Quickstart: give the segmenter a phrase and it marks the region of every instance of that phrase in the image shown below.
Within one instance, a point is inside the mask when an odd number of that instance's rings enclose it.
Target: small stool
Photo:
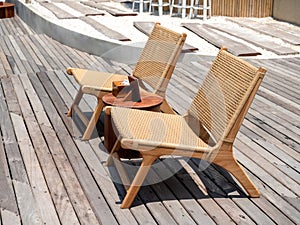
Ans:
[[[149,4],[149,9],[150,11],[151,0],[133,0],[132,5],[132,9],[134,12],[135,4],[138,3],[139,5],[139,11],[141,14],[144,10],[144,4]]]
[[[170,16],[172,16],[173,11],[173,7],[178,9],[178,12],[179,14],[181,10],[181,14],[182,18],[185,18],[186,16],[186,9],[191,9],[192,5],[188,3],[187,4],[187,0],[172,0],[172,2],[170,8]]]
[[[197,15],[197,11],[199,10],[202,10],[203,12],[202,16],[204,21],[207,19],[207,15],[209,15],[210,18],[211,16],[211,0],[196,0],[195,3],[193,3],[191,8],[189,17],[192,18],[193,13],[194,11],[194,17],[198,16]],[[195,0],[191,0],[193,1]],[[207,12],[208,10],[208,13]]]

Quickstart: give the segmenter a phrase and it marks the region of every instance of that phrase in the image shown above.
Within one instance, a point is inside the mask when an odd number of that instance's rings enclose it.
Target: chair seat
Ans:
[[[141,145],[143,150],[147,150],[159,147],[162,148],[172,148],[178,150],[209,152],[212,150],[207,144],[198,137],[188,125],[183,117],[179,115],[169,114],[125,108],[117,107],[113,107],[111,110],[112,121],[113,125],[119,133],[117,135],[121,140],[121,146],[131,149],[137,149],[141,150]]]
[[[88,86],[97,90],[107,91],[111,92],[112,90],[112,82],[115,81],[120,81],[127,80],[128,76],[127,75],[123,75],[104,72],[99,71],[95,71],[84,69],[76,68],[72,68],[72,74],[77,82],[82,86]]]

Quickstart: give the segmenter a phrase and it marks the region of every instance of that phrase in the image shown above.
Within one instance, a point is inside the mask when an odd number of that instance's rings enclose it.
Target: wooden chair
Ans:
[[[150,11],[151,0],[143,0],[142,2],[139,0],[133,0],[132,3],[132,9],[134,12],[135,8],[135,4],[139,4],[139,11],[141,14],[144,10],[144,4],[149,4],[149,9]]]
[[[186,13],[187,9],[190,10],[192,6],[191,1],[183,0],[171,0],[170,9],[170,16],[174,15],[173,14],[173,8],[177,8],[177,13],[181,13],[182,18],[185,18],[186,17]]]
[[[245,116],[265,74],[265,69],[255,67],[241,59],[229,53],[223,47],[219,52],[193,100],[192,104],[184,116],[164,113],[137,110],[125,108],[111,107],[106,108],[105,112],[105,116],[110,116],[115,133],[118,138],[107,161],[108,165],[115,159],[118,164],[120,169],[119,156],[120,151],[130,151],[134,150],[139,152],[143,159],[142,163],[132,182],[122,203],[121,208],[126,208],[130,207],[136,196],[151,166],[159,157],[168,155],[198,158],[213,163],[222,167],[233,175],[241,184],[251,197],[259,197],[260,193],[239,164],[233,154],[233,143]],[[125,178],[123,174],[124,181],[128,182]]]
[[[168,7],[170,11],[170,0],[151,0],[149,7],[149,13],[153,12],[154,14],[154,7],[157,7],[159,17],[160,15],[161,17],[164,13],[163,14],[163,9],[166,7]]]
[[[192,18],[194,13],[194,17],[197,17],[197,12],[199,11],[201,12],[202,10],[202,14],[200,14],[204,21],[208,18],[207,17],[211,18],[212,14],[212,5],[211,0],[192,0],[192,6],[189,14],[189,18]]]
[[[156,23],[146,43],[131,75],[141,81],[140,83],[143,88],[164,97],[166,88],[170,79],[184,44],[186,37],[185,33],[180,34],[164,27],[157,23]],[[103,108],[102,97],[106,94],[112,91],[112,81],[122,81],[128,78],[128,76],[97,71],[93,71],[79,68],[68,68],[67,73],[74,76],[75,80],[81,85],[73,103],[69,109],[68,116],[72,116],[73,110],[77,113],[79,117],[86,126],[86,129],[81,140],[88,140],[90,137],[95,127]],[[79,107],[79,104],[84,94],[94,95],[98,99],[98,103],[90,120],[83,114]],[[165,99],[160,110],[170,113],[174,113],[173,109],[170,106]]]

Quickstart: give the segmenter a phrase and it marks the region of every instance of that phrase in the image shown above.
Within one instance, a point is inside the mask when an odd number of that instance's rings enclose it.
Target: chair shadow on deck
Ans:
[[[132,207],[147,203],[160,202],[175,200],[197,200],[209,198],[248,198],[246,192],[244,192],[230,174],[229,172],[216,165],[208,163],[207,161],[196,159],[181,158],[166,158],[157,160],[153,165],[142,186],[137,198],[133,202]],[[116,204],[121,204],[126,194],[126,190],[115,165],[108,166],[110,175],[120,198],[120,201],[116,202]],[[136,159],[132,160],[122,160],[123,164],[131,183],[134,178],[137,171],[142,161],[141,159]],[[183,167],[189,167],[188,171]]]
[[[77,114],[73,114],[72,117],[73,125],[76,126],[75,132],[73,129],[73,134],[72,134],[74,137],[82,139],[83,134],[84,136],[85,129],[86,127],[84,123],[79,117]],[[98,138],[104,136],[104,133],[103,114],[101,114],[100,117],[95,126],[95,128],[91,134],[90,139]],[[93,112],[89,112],[91,111],[87,112],[82,112],[86,118],[91,118],[93,114]]]

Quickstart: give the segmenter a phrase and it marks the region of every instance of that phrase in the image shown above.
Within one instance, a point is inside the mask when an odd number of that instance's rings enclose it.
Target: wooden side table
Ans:
[[[9,18],[14,17],[14,4],[5,2],[1,2],[0,5],[0,18]]]
[[[163,98],[160,96],[152,93],[142,92],[141,93],[141,101],[139,102],[128,101],[124,101],[124,98],[119,98],[115,97],[112,93],[106,94],[102,99],[103,103],[106,105],[124,107],[145,110],[156,111],[160,111],[160,106],[163,102]],[[104,122],[104,145],[108,151],[110,153],[116,140],[117,139],[113,130],[111,120],[111,116],[106,114],[105,113]],[[130,151],[126,150],[121,152],[120,155],[121,158],[135,158],[139,157],[139,153],[135,151]]]

